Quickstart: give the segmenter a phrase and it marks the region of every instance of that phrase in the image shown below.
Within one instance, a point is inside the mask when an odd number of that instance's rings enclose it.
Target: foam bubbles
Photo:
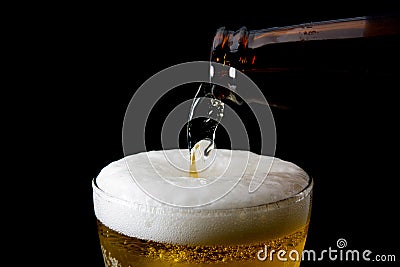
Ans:
[[[289,201],[285,200],[301,192],[309,183],[309,177],[302,169],[292,163],[275,158],[257,155],[248,151],[216,150],[216,159],[211,166],[199,173],[199,178],[191,178],[188,173],[171,165],[169,159],[183,154],[182,150],[169,150],[167,151],[151,151],[128,156],[110,164],[101,171],[93,184],[95,211],[97,218],[107,226],[123,234],[149,240],[181,244],[200,244],[204,245],[237,243],[263,241],[278,234],[289,233],[304,225],[308,219],[310,194]],[[152,194],[164,194],[161,199],[166,197],[170,198],[172,203],[204,203],[204,199],[213,194],[226,191],[224,186],[231,184],[232,180],[238,180],[225,194],[210,203],[191,208],[176,207],[159,201],[159,196],[154,196],[142,190],[142,182],[147,183],[148,187],[155,188]],[[262,182],[255,192],[249,192],[249,187],[253,180]],[[166,182],[178,188],[177,192],[164,190]],[[140,175],[143,179],[138,183],[129,168],[135,168],[134,176]],[[208,188],[201,194],[193,194],[197,188]]]

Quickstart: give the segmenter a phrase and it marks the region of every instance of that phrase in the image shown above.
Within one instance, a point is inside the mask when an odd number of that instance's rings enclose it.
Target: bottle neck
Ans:
[[[342,71],[346,66],[335,61],[339,61],[338,57],[330,57],[329,54],[342,54],[350,59],[344,62],[348,66],[360,64],[357,57],[359,48],[366,50],[368,45],[374,46],[374,38],[379,40],[383,38],[389,39],[400,35],[400,18],[397,14],[388,16],[360,17],[315,22],[282,27],[276,27],[260,30],[248,31],[245,26],[236,31],[230,31],[223,27],[218,29],[213,41],[210,60],[222,64],[233,67],[243,72],[254,71],[273,72],[277,71],[302,69],[314,63],[315,68],[321,69],[319,62],[325,61],[334,68]]]

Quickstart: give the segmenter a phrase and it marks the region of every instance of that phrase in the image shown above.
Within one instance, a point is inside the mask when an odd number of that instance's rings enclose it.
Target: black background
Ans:
[[[49,118],[48,126],[51,130],[43,135],[52,148],[47,157],[55,159],[58,178],[52,176],[42,180],[50,193],[43,203],[45,220],[38,223],[49,236],[38,233],[36,239],[45,241],[39,250],[46,250],[63,265],[76,266],[102,266],[103,262],[97,235],[92,199],[91,181],[105,165],[123,156],[121,137],[124,114],[128,104],[135,91],[144,81],[163,69],[179,63],[200,60],[208,60],[212,39],[217,28],[225,26],[233,31],[245,25],[249,30],[323,20],[394,12],[393,4],[383,2],[371,4],[360,4],[350,8],[348,2],[327,2],[321,1],[317,4],[304,2],[295,4],[281,3],[258,5],[244,2],[234,5],[228,2],[218,7],[212,2],[188,2],[183,5],[149,3],[143,6],[114,6],[102,5],[67,7],[53,11],[49,20],[38,17],[40,31],[39,43],[46,49],[48,70],[44,78],[51,77],[49,107],[41,114]],[[315,107],[308,109],[306,123],[300,136],[290,140],[300,152],[279,155],[299,164],[314,177],[315,183],[312,216],[306,248],[318,250],[336,247],[336,239],[343,238],[347,239],[349,249],[368,249],[376,253],[395,254],[399,261],[398,224],[395,216],[398,212],[397,166],[398,130],[394,128],[398,123],[397,111],[398,101],[394,94],[398,87],[397,77],[390,76],[386,81],[370,80],[345,86],[346,90],[330,91],[326,95],[316,94]],[[346,263],[325,261],[321,263],[305,262],[301,266],[342,265]],[[324,108],[323,102],[329,98],[330,109]],[[278,141],[277,148],[289,146]],[[382,266],[394,266],[389,263],[381,263]],[[35,60],[40,59],[40,55],[35,54]],[[56,25],[48,25],[55,20]]]

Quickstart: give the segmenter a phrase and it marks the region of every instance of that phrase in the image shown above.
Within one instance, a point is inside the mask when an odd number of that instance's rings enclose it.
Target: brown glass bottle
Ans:
[[[253,80],[263,92],[272,107],[287,108],[303,105],[313,93],[318,94],[334,80],[362,79],[367,76],[384,78],[399,73],[400,21],[399,16],[395,15],[386,16],[362,17],[325,21],[282,27],[277,27],[261,30],[248,30],[244,27],[235,32],[222,28],[218,29],[213,41],[210,60],[219,63],[233,67],[243,72]],[[223,99],[231,93],[221,88],[217,96]],[[247,93],[242,91],[243,96]]]
[[[311,149],[308,145],[314,139],[322,136],[317,134],[328,129],[333,132],[341,128],[345,129],[352,125],[357,125],[357,119],[352,118],[353,114],[370,114],[372,109],[392,103],[393,98],[388,98],[388,91],[392,91],[400,75],[400,20],[398,15],[349,18],[258,30],[249,30],[244,27],[234,32],[225,28],[218,29],[213,40],[209,61],[229,66],[244,73],[258,86],[267,101],[275,120],[278,142],[276,156],[283,155],[289,159],[302,158],[296,153],[307,153]],[[251,150],[257,153],[261,138],[258,124],[248,104],[255,105],[266,103],[259,100],[244,88],[237,87],[232,91],[220,86],[203,85],[203,95],[211,95],[229,105],[241,117],[249,136]],[[208,120],[191,123],[194,133],[205,133],[190,136],[191,144],[206,138],[210,139],[214,136],[217,123]],[[218,138],[217,147],[230,147],[230,142],[224,143],[228,138],[217,133]],[[203,129],[213,129],[209,133]],[[211,122],[213,127],[208,127]]]

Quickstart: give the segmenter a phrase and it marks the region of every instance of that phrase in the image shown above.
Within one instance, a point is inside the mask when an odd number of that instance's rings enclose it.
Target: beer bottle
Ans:
[[[256,30],[249,30],[245,26],[235,31],[222,27],[217,30],[211,45],[210,62],[211,68],[216,62],[230,67],[230,71],[241,71],[253,81],[262,92],[264,99],[260,99],[249,90],[234,86],[228,89],[224,87],[206,84],[198,91],[196,96],[211,96],[230,106],[242,117],[250,138],[250,146],[259,144],[260,138],[257,123],[247,105],[265,105],[265,99],[274,116],[280,145],[290,147],[290,151],[304,151],[305,147],[295,147],[306,143],[321,122],[317,115],[328,117],[346,117],[351,108],[363,108],[379,100],[386,90],[391,90],[400,75],[400,16],[396,14],[377,16],[367,16],[315,22]],[[198,141],[204,139],[214,140],[218,121],[206,119],[190,123],[188,133],[189,149]],[[221,141],[228,138],[222,137],[219,142],[221,147]],[[253,152],[260,152],[256,148]],[[229,147],[229,143],[223,145]]]
[[[211,62],[215,62],[230,66],[248,75],[261,89],[271,106],[284,109],[302,105],[310,99],[310,95],[331,86],[332,80],[342,80],[348,78],[359,79],[365,76],[381,77],[383,78],[399,72],[399,52],[400,17],[396,15],[384,15],[386,16],[359,17],[325,21],[280,27],[276,27],[260,30],[247,30],[245,26],[237,31],[228,30],[224,27],[218,29],[213,40],[210,58]],[[238,103],[237,98],[229,97],[231,92],[225,91],[221,88],[217,97],[232,100]],[[258,101],[249,95],[247,101]],[[243,96],[247,93],[242,91]]]

